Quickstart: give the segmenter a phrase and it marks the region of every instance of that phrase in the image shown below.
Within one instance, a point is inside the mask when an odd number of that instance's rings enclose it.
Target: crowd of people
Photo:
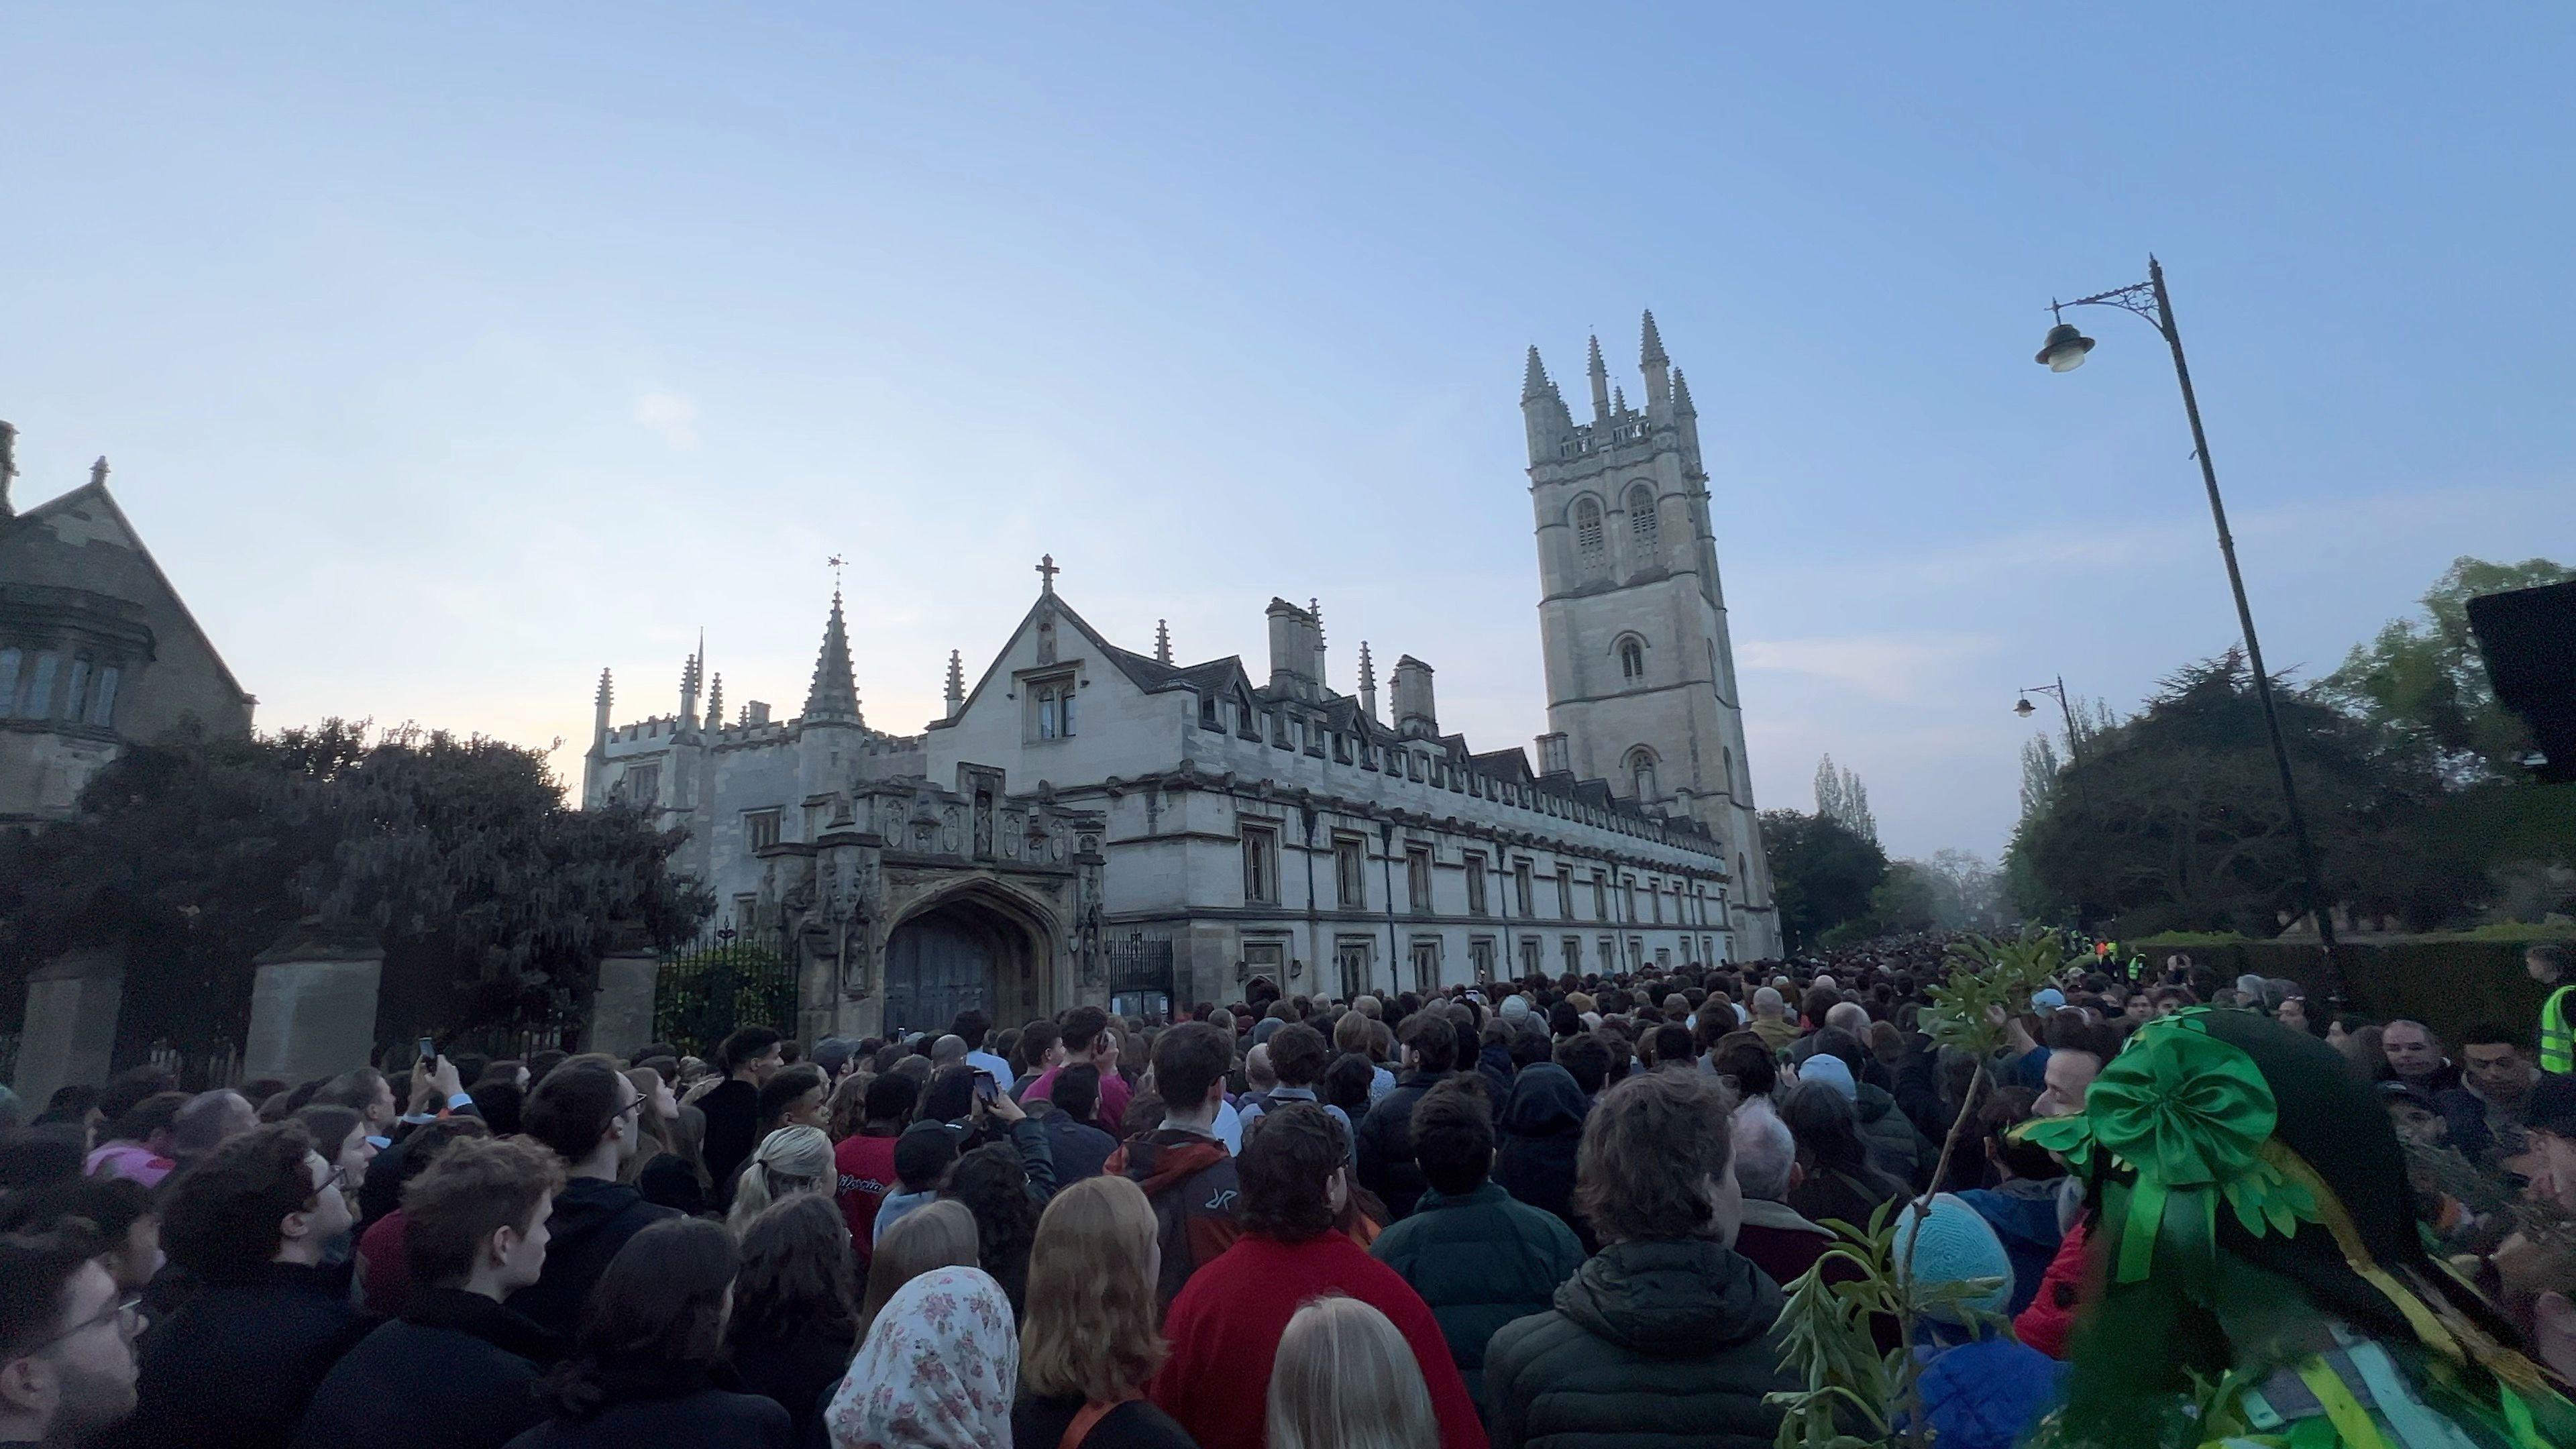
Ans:
[[[1927,993],[1953,968],[1931,937],[1791,962],[1535,979],[1345,1000],[1248,981],[1242,1001],[1185,1005],[1164,1025],[1122,1020],[1093,1005],[1000,1031],[979,1011],[898,1039],[791,1041],[763,1026],[728,1035],[706,1061],[654,1044],[629,1059],[542,1052],[523,1061],[431,1053],[390,1076],[374,1065],[303,1083],[182,1092],[152,1067],[62,1090],[30,1122],[0,1100],[0,1443],[275,1447],[837,1445],[839,1449],[1472,1449],[1626,1444],[1766,1449],[1781,1429],[1778,1395],[1805,1387],[1784,1329],[1786,1285],[1859,1273],[1831,1225],[1898,1219],[1896,1252],[1917,1289],[1951,1286],[1920,1322],[1870,1324],[1921,1369],[1907,1410],[1945,1449],[2003,1449],[2090,1405],[2108,1426],[2084,1442],[2174,1443],[2223,1438],[2206,1399],[2185,1441],[2138,1405],[2213,1366],[2251,1392],[2243,1433],[2260,1443],[2538,1449],[2567,1441],[2566,1379],[2576,1374],[2576,1076],[2569,1076],[2571,990],[2557,990],[2537,1028],[2478,1027],[2451,1043],[2417,1021],[2373,1022],[2312,1006],[2294,984],[2088,952],[2003,1014],[2008,1047],[1986,1059],[1936,1044],[1924,1028]],[[2569,962],[2554,946],[2530,956],[2532,974],[2555,986]]]

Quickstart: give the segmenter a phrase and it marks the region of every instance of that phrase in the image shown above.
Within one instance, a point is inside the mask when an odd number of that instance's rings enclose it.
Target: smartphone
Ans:
[[[998,1079],[989,1071],[978,1068],[975,1072],[974,1096],[977,1103],[989,1105],[999,1096]]]
[[[417,1040],[417,1060],[426,1065],[434,1065],[437,1055],[434,1038],[424,1035]]]

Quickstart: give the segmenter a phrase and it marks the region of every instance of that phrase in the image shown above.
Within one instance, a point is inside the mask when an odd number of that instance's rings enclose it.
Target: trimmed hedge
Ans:
[[[2338,952],[2348,996],[2347,1008],[2380,1022],[2403,1018],[2423,1021],[2451,1044],[2470,1026],[2490,1022],[2534,1034],[2548,989],[2531,980],[2522,963],[2526,942],[2454,940],[2341,945]],[[2235,976],[2249,973],[2298,981],[2314,1001],[2322,998],[2323,971],[2317,947],[2311,943],[2264,941],[2179,947],[2231,985]],[[2148,947],[2149,962],[2159,968],[2171,949]]]

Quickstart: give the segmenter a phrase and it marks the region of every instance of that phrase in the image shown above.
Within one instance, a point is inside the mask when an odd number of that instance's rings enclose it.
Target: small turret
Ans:
[[[1611,415],[1608,376],[1597,335],[1590,337],[1588,366],[1596,425],[1608,422]]]
[[[1438,732],[1431,666],[1407,654],[1400,657],[1393,670],[1393,722],[1399,733],[1409,738],[1434,737]]]
[[[1377,720],[1377,688],[1374,667],[1368,643],[1364,640],[1360,646],[1359,661],[1359,685],[1358,696],[1362,713],[1372,720]]]
[[[1155,655],[1158,662],[1167,666],[1171,665],[1173,660],[1167,620],[1157,619]]]
[[[1561,395],[1546,373],[1537,348],[1533,344],[1528,351],[1522,400],[1530,461],[1535,463],[1559,456],[1561,435],[1572,426]]]
[[[724,726],[721,679],[721,673],[713,674],[708,691],[705,721],[706,727],[712,730],[721,730]]]
[[[946,675],[945,694],[946,718],[955,719],[963,708],[964,690],[961,651],[952,649]]]
[[[591,752],[596,755],[604,754],[611,727],[611,713],[613,701],[613,684],[610,669],[603,668],[595,700],[596,709],[594,739]]]

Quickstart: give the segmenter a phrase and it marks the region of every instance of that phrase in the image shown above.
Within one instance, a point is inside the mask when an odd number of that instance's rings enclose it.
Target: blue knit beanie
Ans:
[[[2000,1314],[2007,1309],[2014,1286],[2014,1274],[2010,1259],[1994,1230],[1974,1208],[1955,1195],[1941,1194],[1932,1198],[1928,1215],[1919,1203],[1907,1209],[1895,1228],[1894,1256],[1900,1266],[1909,1265],[1918,1284],[1961,1282],[1972,1279],[1998,1279],[1999,1285],[1971,1305]],[[1938,1317],[1956,1319],[1956,1314],[1934,1314]],[[1919,1239],[1914,1224],[1921,1217]]]

